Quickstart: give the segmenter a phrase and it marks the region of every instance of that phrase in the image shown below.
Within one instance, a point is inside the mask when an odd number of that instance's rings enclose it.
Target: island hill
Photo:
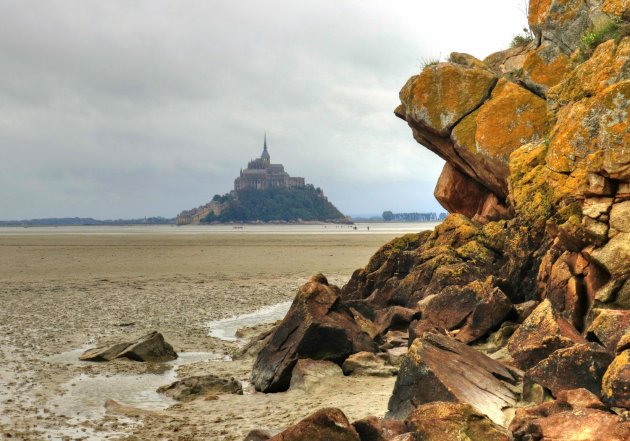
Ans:
[[[177,225],[213,223],[244,222],[350,222],[328,199],[321,189],[305,183],[304,177],[292,177],[284,169],[284,165],[271,163],[265,135],[263,151],[260,157],[250,161],[246,169],[240,171],[240,176],[235,179],[234,190],[224,195],[215,195],[210,202],[197,208],[181,212],[176,219]]]

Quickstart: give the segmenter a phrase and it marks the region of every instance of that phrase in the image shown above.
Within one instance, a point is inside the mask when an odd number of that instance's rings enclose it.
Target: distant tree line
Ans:
[[[418,213],[419,212],[405,213],[394,213],[391,211],[385,211],[381,214],[384,221],[412,222],[435,222],[444,220],[448,214],[443,212],[438,214],[434,212]]]
[[[236,192],[232,192],[222,196],[216,195],[212,200],[223,203],[228,203],[218,216],[211,212],[202,221],[206,223],[219,222],[239,222],[308,221],[341,221],[345,219],[344,215],[325,198],[321,189],[310,185],[302,187],[291,188],[247,189]]]
[[[18,220],[0,221],[0,226],[72,226],[127,225],[158,225],[175,224],[175,218],[152,217],[132,219],[101,220],[90,218],[85,218],[73,217],[71,218],[49,218],[22,220]]]

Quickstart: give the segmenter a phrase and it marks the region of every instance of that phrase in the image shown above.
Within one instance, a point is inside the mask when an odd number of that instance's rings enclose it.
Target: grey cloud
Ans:
[[[322,187],[337,206],[346,213],[377,213],[383,210],[440,210],[431,193],[443,162],[415,143],[404,123],[392,116],[399,90],[409,76],[418,71],[419,58],[460,49],[481,56],[505,46],[524,21],[518,10],[520,0],[419,2],[408,0],[395,2],[346,0],[336,2],[271,0],[215,1],[116,0],[104,2],[79,0],[39,1],[0,2],[0,219],[57,216],[132,217],[148,215],[170,215],[207,201],[214,193],[228,192],[239,169],[260,152],[263,131],[268,131],[272,159],[284,163],[288,171]],[[493,13],[506,16],[499,21]]]

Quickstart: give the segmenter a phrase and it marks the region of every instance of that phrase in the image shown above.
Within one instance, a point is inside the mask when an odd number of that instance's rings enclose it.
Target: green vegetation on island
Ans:
[[[205,223],[220,222],[288,222],[311,221],[334,221],[341,222],[346,220],[345,216],[326,198],[320,188],[316,188],[312,185],[306,185],[302,187],[288,188],[248,189],[231,192],[222,196],[216,195],[213,200],[225,204],[217,216],[212,211],[201,221]]]

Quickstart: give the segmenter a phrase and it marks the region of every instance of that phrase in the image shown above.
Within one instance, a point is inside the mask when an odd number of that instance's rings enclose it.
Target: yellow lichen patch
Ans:
[[[452,132],[451,137],[455,144],[465,148],[472,153],[477,153],[476,141],[477,121],[477,116],[480,110],[477,110],[470,114],[460,121],[455,127]]]
[[[546,160],[548,165],[552,170],[564,173],[582,169],[616,179],[625,180],[630,179],[630,79],[608,87],[595,97],[582,100],[571,106],[567,106],[559,111],[556,125],[552,131],[550,145]]]
[[[615,358],[608,368],[602,380],[602,398],[611,404],[625,407],[630,404],[630,350],[625,350]]]
[[[528,17],[528,21],[530,26],[534,27],[543,24],[547,16],[553,0],[532,0],[529,2]]]
[[[548,97],[554,107],[577,101],[587,96],[593,96],[611,85],[620,81],[627,77],[628,63],[630,56],[630,37],[626,37],[617,44],[612,39],[600,44],[589,59],[580,65],[561,83],[549,90]]]
[[[473,262],[477,264],[486,263],[491,263],[494,259],[494,254],[484,246],[475,240],[471,240],[465,244],[455,250],[460,257],[464,260]]]
[[[551,87],[561,82],[570,69],[570,65],[569,58],[553,44],[549,42],[544,42],[541,46],[534,51],[529,53],[523,64],[523,70],[532,82],[546,88]]]
[[[621,16],[625,11],[630,10],[630,0],[604,0],[601,7],[602,12],[603,12],[619,16]]]
[[[427,67],[420,74],[411,78],[400,92],[400,99],[405,108],[407,121],[414,121],[441,135],[447,135],[454,124],[464,116],[473,110],[486,99],[496,81],[494,75],[485,69],[469,68],[449,63],[442,63]]]
[[[546,104],[544,100],[525,89],[502,78],[493,91],[491,99],[480,108],[477,118],[476,144],[478,152],[506,164],[510,153],[522,145],[545,138],[548,123],[546,111]]]

